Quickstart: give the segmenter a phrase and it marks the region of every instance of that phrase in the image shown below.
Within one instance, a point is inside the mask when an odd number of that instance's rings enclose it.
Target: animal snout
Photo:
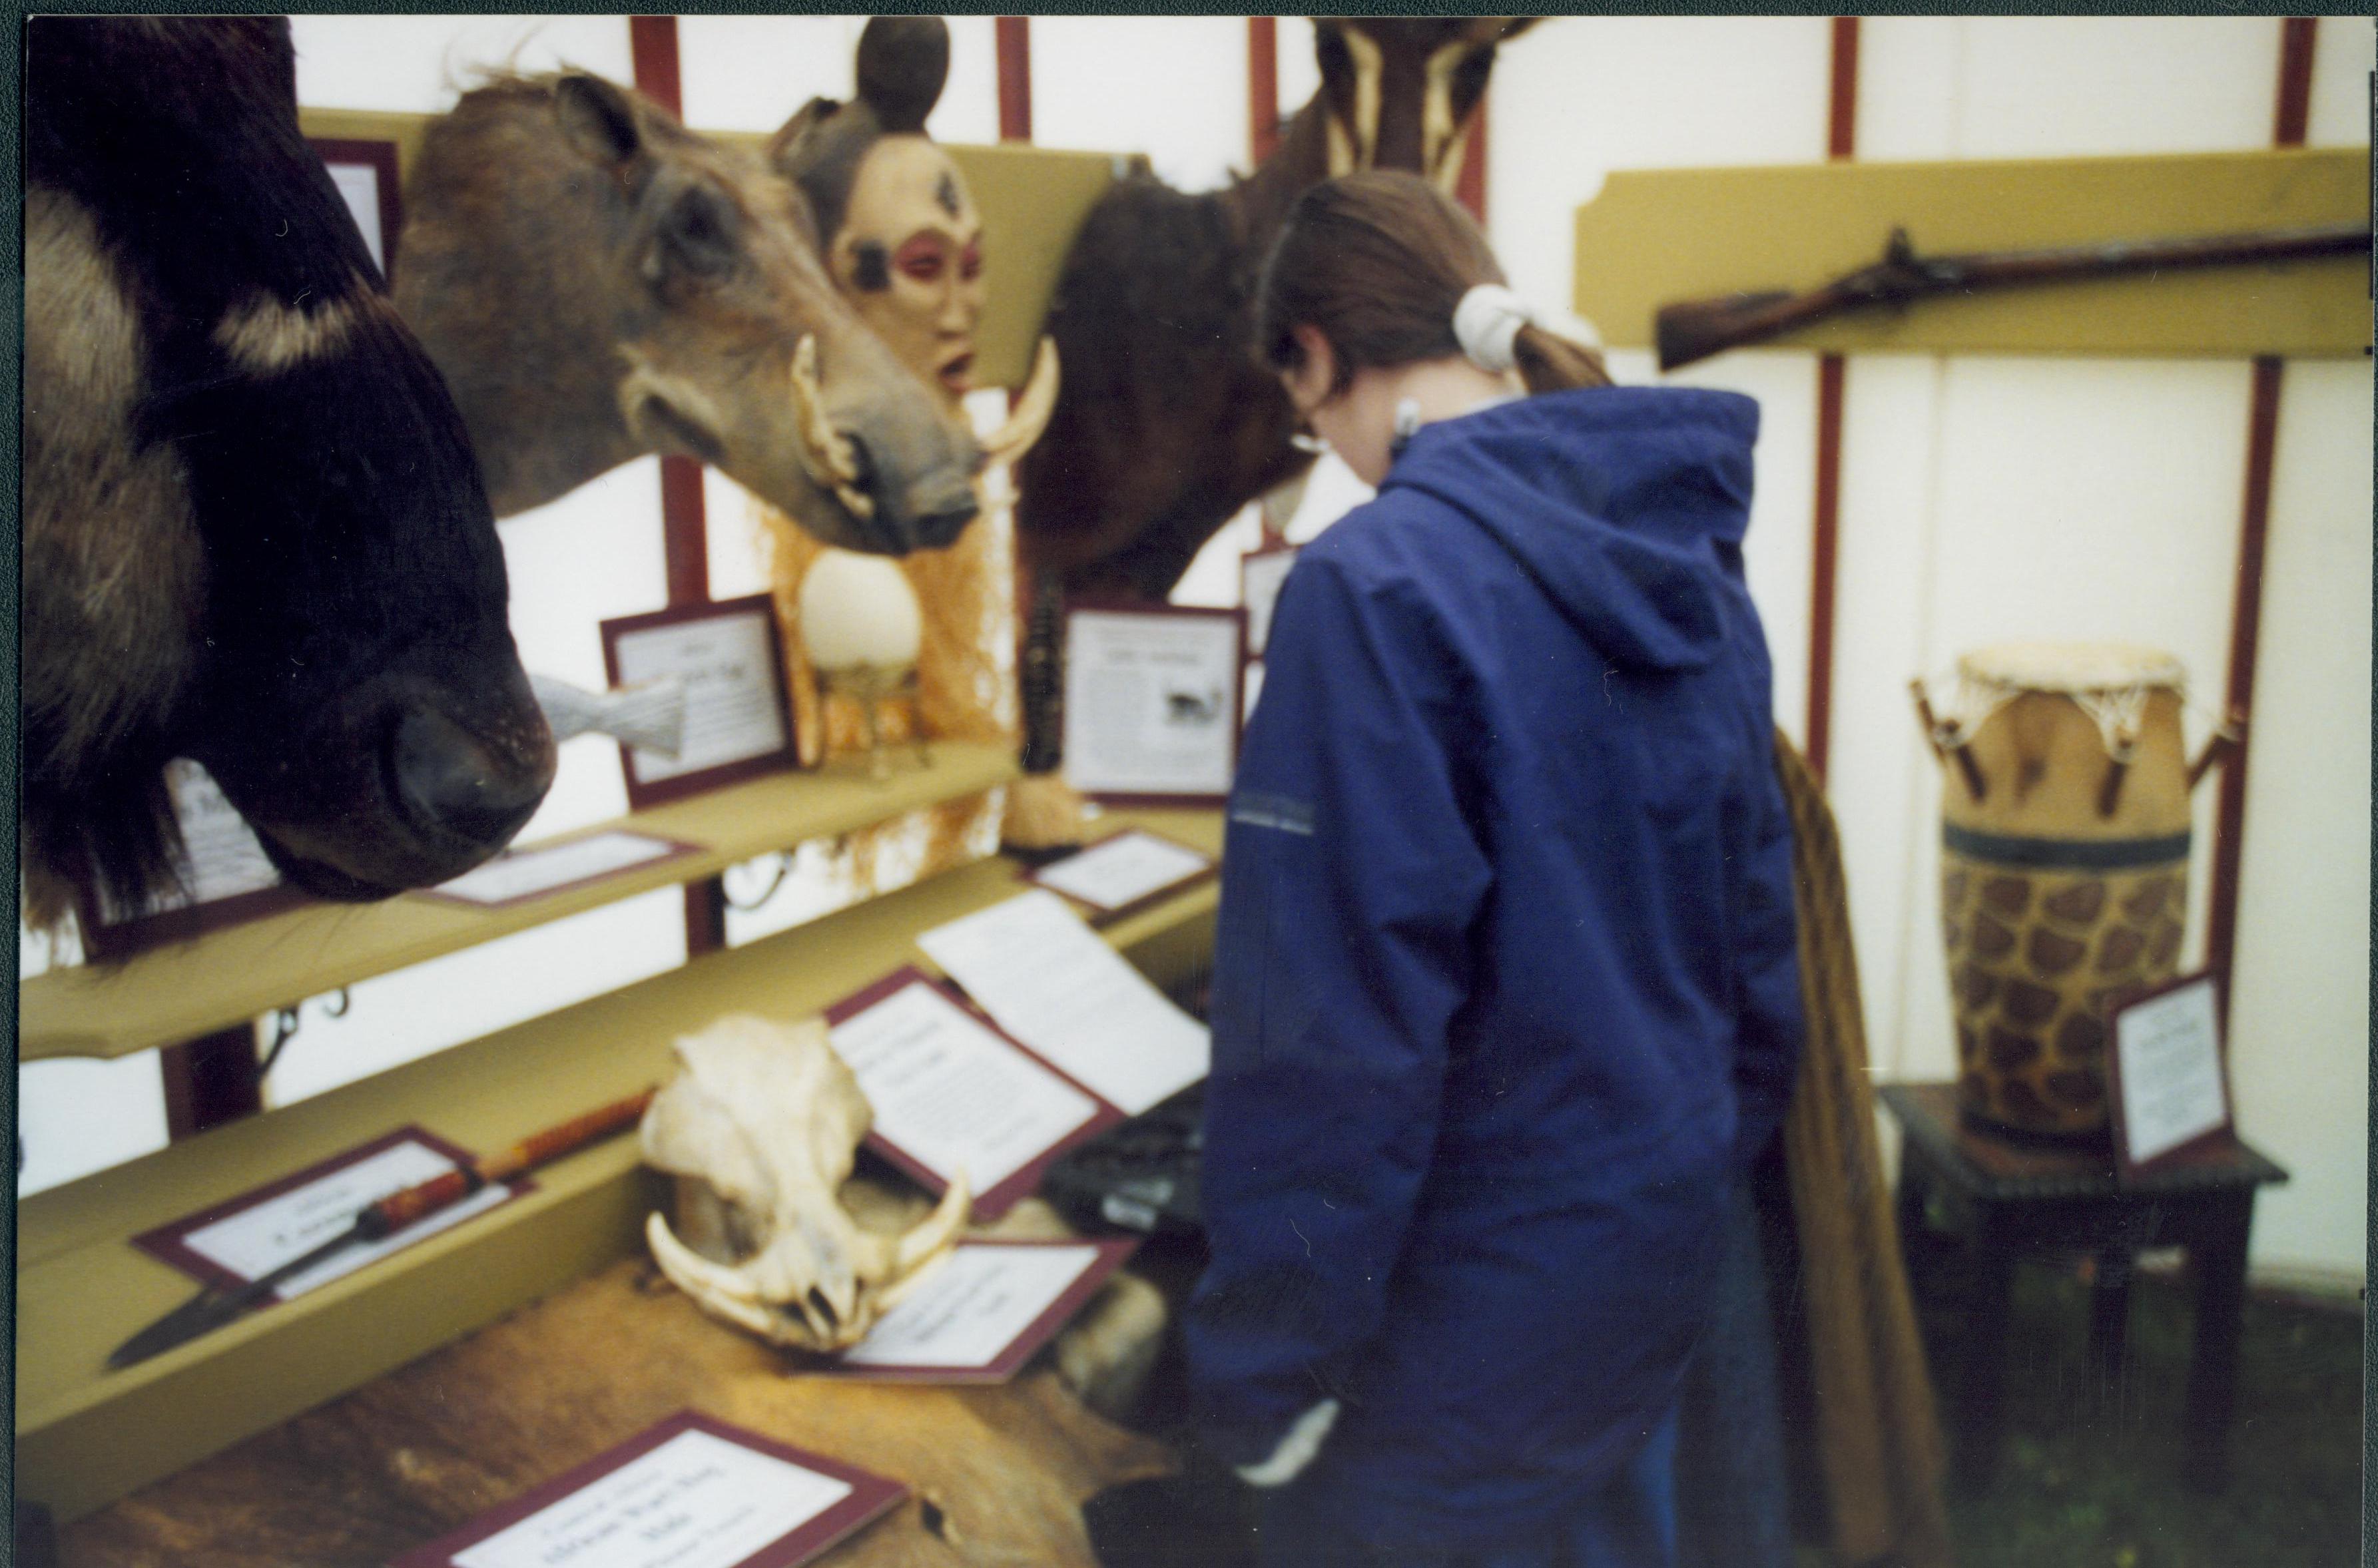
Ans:
[[[878,460],[863,436],[854,432],[845,436],[858,473],[857,486],[874,501],[882,548],[896,554],[921,548],[942,548],[954,543],[979,509],[971,481],[972,463],[947,462],[925,464],[924,471],[902,484],[889,467]]]
[[[509,748],[493,745],[434,707],[414,707],[406,712],[396,726],[391,759],[400,803],[417,826],[439,836],[460,839],[476,846],[494,847],[507,843],[534,812],[552,781],[555,759],[549,736],[542,746]]]

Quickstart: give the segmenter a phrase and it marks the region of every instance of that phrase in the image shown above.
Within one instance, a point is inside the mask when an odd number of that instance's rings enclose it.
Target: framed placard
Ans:
[[[1123,608],[1080,607],[1067,615],[1064,690],[1063,773],[1083,793],[1119,805],[1218,805],[1227,796],[1237,760],[1246,622],[1243,610],[1166,606]]]
[[[784,1444],[689,1409],[499,1507],[469,1526],[393,1560],[390,1568],[794,1568],[815,1558],[903,1502],[907,1490],[898,1481]]]
[[[1282,587],[1301,551],[1301,546],[1278,540],[1248,552],[1242,558],[1242,601],[1247,622],[1246,650],[1249,660],[1262,660],[1274,611]]]
[[[1043,1172],[1061,1154],[1122,1121],[1123,1114],[1014,1040],[964,1001],[953,987],[936,984],[912,966],[905,968],[825,1011],[831,1043],[847,1063],[875,1114],[866,1145],[938,1197],[956,1168],[965,1167],[973,1189],[975,1218],[993,1220],[1037,1190]]]
[[[1219,867],[1214,857],[1143,829],[1130,827],[1020,874],[1022,880],[1053,891],[1085,909],[1093,926],[1103,926],[1217,875]]]
[[[2208,972],[2184,977],[2136,996],[2114,1008],[2107,1066],[2108,1100],[2119,1170],[2125,1178],[2186,1162],[2191,1156],[2228,1144],[2234,1134],[2220,1028],[2218,985]]]
[[[675,759],[621,743],[621,756],[631,807],[637,810],[798,764],[797,745],[786,689],[781,646],[772,599],[765,593],[600,622],[607,676],[613,688],[673,676],[683,683],[686,702],[683,738]]]
[[[284,1177],[132,1238],[133,1246],[211,1287],[234,1290],[318,1247],[349,1227],[359,1211],[379,1198],[471,1164],[470,1154],[417,1126],[407,1126]],[[512,1200],[534,1187],[525,1176],[487,1187],[376,1242],[354,1245],[279,1286],[274,1299],[288,1300]]]
[[[354,216],[383,279],[391,278],[402,219],[398,149],[393,141],[310,138],[309,144],[325,163],[333,184]]]
[[[817,1369],[825,1375],[893,1382],[940,1383],[990,1383],[1008,1381],[1083,1309],[1138,1246],[1137,1238],[1059,1242],[966,1240],[883,1317],[861,1342]]]
[[[697,844],[620,829],[606,829],[559,842],[509,849],[462,876],[435,887],[417,891],[416,896],[482,908],[503,908],[533,901],[701,851]]]
[[[77,915],[85,950],[92,960],[112,964],[150,949],[313,903],[307,894],[283,882],[254,832],[200,763],[178,758],[166,766],[165,782],[184,845],[184,893],[153,898],[141,910],[126,912],[105,901],[89,877],[82,878],[77,894]]]

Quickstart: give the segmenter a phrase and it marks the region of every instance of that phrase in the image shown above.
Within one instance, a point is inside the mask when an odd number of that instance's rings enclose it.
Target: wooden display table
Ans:
[[[2217,1491],[2226,1482],[2228,1430],[2234,1406],[2250,1230],[2256,1188],[2288,1179],[2288,1172],[2242,1143],[2189,1165],[2120,1185],[2110,1153],[2015,1144],[1962,1122],[1952,1083],[1884,1084],[1880,1095],[1906,1133],[1897,1197],[1903,1251],[1913,1259],[1923,1247],[1928,1224],[1940,1222],[1966,1243],[1973,1264],[1973,1328],[1959,1348],[1962,1376],[1953,1379],[1960,1480],[1983,1486],[1993,1477],[2005,1433],[2011,1276],[2017,1258],[2067,1251],[2088,1251],[2098,1261],[2092,1302],[2091,1353],[2108,1386],[2121,1364],[2132,1267],[2137,1253],[2148,1248],[2182,1246],[2196,1277],[2194,1340],[2185,1408],[2183,1477],[2193,1489]]]
[[[1171,1462],[1163,1447],[1090,1414],[1042,1357],[1007,1385],[966,1388],[893,1386],[793,1374],[798,1362],[710,1320],[640,1260],[623,1260],[536,1305],[78,1520],[63,1530],[63,1562],[160,1568],[376,1568],[685,1408],[904,1481],[910,1500],[818,1561],[834,1568],[930,1568],[940,1564],[1029,1563],[1038,1568],[1095,1568],[1078,1505],[1104,1487],[1166,1472]]]

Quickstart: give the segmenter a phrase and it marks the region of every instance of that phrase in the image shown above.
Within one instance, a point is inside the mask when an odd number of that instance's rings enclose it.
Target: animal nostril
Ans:
[[[922,548],[943,548],[955,542],[977,514],[977,506],[970,493],[953,502],[944,502],[938,509],[926,511],[916,520],[915,530],[919,544]]]
[[[427,828],[486,845],[502,844],[527,820],[542,798],[550,778],[543,769],[508,764],[484,742],[435,708],[414,708],[398,722],[392,744],[393,771],[401,803],[407,813]]]

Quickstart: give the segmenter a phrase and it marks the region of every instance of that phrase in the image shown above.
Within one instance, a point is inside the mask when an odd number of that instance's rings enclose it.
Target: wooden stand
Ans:
[[[1880,1097],[1906,1132],[1897,1201],[1903,1251],[1912,1261],[1928,1250],[1929,1227],[1940,1224],[1963,1241],[1971,1262],[1971,1331],[1961,1345],[1961,1376],[1952,1376],[1959,1481],[1979,1490],[1993,1478],[2005,1435],[2012,1275],[2018,1258],[2083,1251],[2097,1259],[2089,1329],[2091,1357],[2099,1391],[2118,1387],[2128,1315],[2130,1277],[2137,1253],[2151,1247],[2184,1247],[2196,1280],[2194,1341],[2185,1407],[2183,1478],[2193,1490],[2216,1492],[2226,1485],[2228,1430],[2235,1404],[2249,1239],[2256,1188],[2288,1179],[2288,1172],[2242,1143],[2201,1162],[2119,1184],[2110,1152],[2019,1146],[1961,1123],[1952,1083],[1883,1085]]]

